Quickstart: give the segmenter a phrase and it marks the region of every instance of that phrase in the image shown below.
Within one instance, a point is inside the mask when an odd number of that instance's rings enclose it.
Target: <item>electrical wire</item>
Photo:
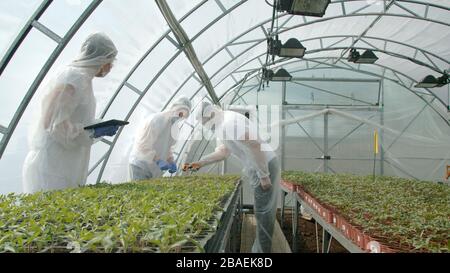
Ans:
[[[272,35],[275,21],[276,10],[277,2],[279,0],[274,0],[273,8],[273,12],[272,17],[271,26],[270,30],[268,34],[270,36]],[[267,50],[266,54],[266,58],[265,63],[263,67],[263,68],[267,67],[269,60],[269,51]],[[262,75],[259,86],[257,90],[257,92],[259,92],[263,83],[264,75]],[[266,0],[266,4],[267,2],[267,0]]]

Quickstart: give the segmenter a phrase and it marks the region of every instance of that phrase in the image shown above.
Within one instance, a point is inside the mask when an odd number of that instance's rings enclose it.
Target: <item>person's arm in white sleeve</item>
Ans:
[[[215,152],[212,153],[201,158],[199,162],[195,162],[201,166],[202,167],[208,165],[225,160],[231,154],[224,144],[222,144],[217,147],[216,146]]]
[[[44,127],[50,134],[53,138],[65,147],[70,148],[76,147],[81,145],[84,146],[89,146],[93,144],[93,140],[90,136],[90,132],[83,128],[88,124],[73,123],[69,120],[71,116],[80,103],[81,101],[80,95],[76,93],[76,89],[71,85],[61,85],[54,90],[49,95],[43,106],[44,110]]]

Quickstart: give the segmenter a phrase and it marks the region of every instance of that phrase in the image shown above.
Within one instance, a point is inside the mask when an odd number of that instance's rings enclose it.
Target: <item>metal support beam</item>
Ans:
[[[428,106],[426,103],[421,110],[414,116],[412,120],[408,122],[408,123],[403,129],[401,132],[394,140],[385,150],[386,151],[390,150],[393,145],[401,138],[408,128],[410,128],[410,127],[419,116],[425,111]]]
[[[97,167],[106,159],[107,155],[107,153],[101,157],[92,167],[88,172],[88,176],[93,172],[94,172]]]
[[[406,56],[400,53],[396,53],[384,50],[377,48],[371,48],[359,46],[355,46],[352,48],[360,50],[371,50],[375,52],[378,52],[394,57],[410,61],[418,65],[426,67],[438,73],[439,73],[443,74],[445,69],[441,69],[438,67],[436,65],[430,58],[426,58],[429,60],[430,64],[425,63],[417,59],[411,58],[413,57]],[[328,48],[310,50],[305,53],[307,54],[312,54],[324,51],[344,50],[348,47],[326,47]],[[424,56],[425,55],[427,53],[423,53]],[[343,60],[339,60],[340,63]],[[358,64],[359,68],[360,64]]]
[[[267,20],[257,25],[246,31],[242,34],[238,36],[234,39],[225,45],[223,46],[226,47],[232,45],[232,44],[240,44],[243,42],[238,42],[236,43],[236,39],[237,40],[258,27],[270,21],[271,20]],[[336,19],[341,17],[345,17],[345,14],[342,15],[330,18],[325,18],[325,20],[319,20],[317,23],[320,23],[321,21],[330,20]],[[355,14],[351,16],[365,16],[367,15],[372,16],[377,15],[379,14],[372,13],[369,13],[365,14]],[[403,16],[392,14],[387,15],[390,16],[401,17],[410,18],[415,16]],[[222,48],[221,48],[212,55],[208,60],[212,58],[222,50],[224,49]],[[442,24],[446,24],[445,23],[433,20],[426,19],[426,20],[431,22]],[[293,27],[289,27],[282,30],[284,33],[284,31],[288,31],[293,28]],[[445,8],[440,6],[434,5],[431,6],[438,8],[445,9]],[[304,21],[308,24],[316,23],[317,22],[316,21],[308,22]],[[418,1],[414,1],[418,4],[424,5],[424,4]],[[343,1],[339,1],[335,2],[338,3],[343,4]],[[425,20],[425,19],[426,18],[416,18],[420,20]],[[247,1],[241,1],[238,5]],[[280,18],[285,15],[282,15],[277,18]],[[169,100],[167,104],[169,104],[171,100]],[[294,26],[295,29],[295,27],[301,27],[299,26]],[[179,89],[175,92],[178,93]],[[204,0],[202,4],[205,2]],[[427,7],[429,6],[427,3]],[[232,9],[230,8],[228,11]],[[210,26],[208,25],[206,28]],[[258,41],[260,40],[255,40]]]
[[[335,239],[345,248],[352,253],[363,253],[364,251],[357,246],[357,245],[347,238],[340,232],[338,228],[331,224],[326,222],[320,215],[305,202],[301,199],[299,195],[297,193],[296,198],[298,202],[295,203],[300,203],[303,208],[309,213],[310,213],[318,224],[324,229]]]
[[[324,229],[323,228],[322,241],[322,253],[329,253],[331,245],[332,237],[330,233]]]
[[[281,170],[284,171],[286,170],[285,164],[286,148],[287,127],[283,124],[281,128],[281,141],[280,139],[281,147]],[[286,111],[284,108],[284,103],[286,100],[286,82],[282,82],[282,91],[281,89],[282,95],[282,101],[281,99],[282,107],[282,120],[286,120]]]
[[[130,71],[112,97],[101,115],[102,119],[106,114],[114,101],[117,97],[120,91],[125,83],[132,75],[136,71],[139,66],[164,38],[170,34],[170,31],[168,31],[160,37],[157,41],[141,58]],[[178,56],[181,51],[178,51],[174,57],[168,60],[168,62],[157,74],[151,81],[144,91],[140,97],[130,110],[127,116],[127,120],[131,116],[134,111],[151,86],[152,86],[155,81],[162,73],[174,60]],[[202,33],[212,25],[229,13],[241,5],[246,2],[246,0],[242,0],[227,10],[227,12],[220,15],[194,37],[191,42],[198,38]],[[111,153],[122,131],[120,130],[118,134],[116,134],[114,141],[106,158],[102,166],[102,168],[97,179],[98,183],[101,179],[101,177],[108,161]],[[171,97],[167,102],[162,111],[168,106],[181,89],[195,73],[191,73],[191,76],[188,77]],[[184,20],[200,7],[208,1],[205,0],[196,5],[196,6],[178,21],[181,22]],[[191,97],[191,99],[195,97],[201,89],[202,87]]]
[[[223,12],[225,13],[226,12],[226,8],[225,8],[220,0],[215,0],[215,1],[218,6],[222,11]]]
[[[27,22],[11,45],[8,49],[3,57],[0,62],[0,75],[2,75],[6,67],[18,49],[29,33],[33,28],[32,23],[39,20],[40,18],[45,12],[54,0],[44,0]]]
[[[384,117],[385,112],[384,95],[384,79],[383,79],[380,86],[380,99],[379,97],[380,104],[380,113],[381,111],[380,118],[380,123],[383,128],[385,124],[384,121],[385,115]],[[380,175],[383,176],[384,174],[384,163],[385,159],[384,142],[384,129],[380,129],[380,141],[381,145],[380,150]]]
[[[374,106],[371,107],[354,105],[342,105],[322,104],[313,104],[315,105],[307,104],[287,104],[286,107],[287,109],[298,110],[322,110],[325,108],[333,108],[341,110],[352,111],[379,111],[378,107]]]
[[[183,46],[176,41],[169,35],[167,35],[166,38],[169,42],[173,44],[177,49],[182,49]]]
[[[125,86],[140,96],[144,93],[143,92],[133,85],[131,83],[127,82],[123,85]]]
[[[280,197],[281,203],[281,212],[280,219],[281,217],[280,225],[283,230],[284,228],[285,212],[285,208],[286,196],[288,193],[281,187],[280,186],[280,191],[281,199]]]
[[[268,22],[270,22],[270,20],[266,20],[260,24],[253,27],[249,29],[243,33],[239,35],[231,41],[218,50],[208,58],[205,62],[206,63],[220,52],[225,48],[227,48],[227,47],[235,44],[250,43],[257,42],[259,43],[266,40],[264,39],[258,39],[250,41],[240,42],[234,42],[249,33],[253,30],[262,25]],[[304,25],[297,25],[295,26],[282,31],[284,32],[284,31],[303,26]],[[326,20],[337,19],[335,18],[340,18],[339,15],[338,17],[328,18],[326,18]],[[176,95],[184,84],[182,84],[182,86],[175,92],[174,96]],[[383,39],[375,37],[367,37],[373,39],[378,39],[383,40]],[[444,7],[434,5],[432,5],[438,8],[444,9]],[[226,65],[222,68],[211,77],[213,77],[222,69],[226,66]],[[277,18],[281,18],[286,14],[282,14]],[[400,42],[393,41],[389,41],[394,43],[398,43]],[[235,73],[236,70],[230,73],[231,74]],[[410,45],[404,44],[401,45],[409,46]],[[434,57],[439,58],[438,56],[433,55]],[[339,2],[343,4],[343,1],[339,1]],[[344,15],[340,17],[345,17],[345,13]],[[426,52],[430,55],[432,53]],[[167,104],[170,104],[170,99],[169,101]],[[446,62],[446,59],[442,61]],[[195,96],[198,92],[198,90],[195,94]],[[424,4],[422,3],[417,3],[420,4]],[[396,16],[394,15],[389,15],[392,16]],[[249,49],[245,50],[248,51]],[[236,58],[239,57],[238,55]],[[182,20],[184,19],[183,17]],[[333,36],[328,36],[331,37]],[[224,80],[220,81],[221,82]]]
[[[328,169],[329,162],[329,158],[328,160],[329,154],[328,155],[329,150],[328,148],[329,138],[328,140],[329,135],[328,131],[329,127],[328,123],[329,121],[329,114],[327,111],[324,115],[324,151],[323,160],[324,172],[327,173],[329,168]]]
[[[303,81],[322,82],[350,82],[355,83],[353,82],[362,83],[380,83],[381,80],[379,79],[360,79],[354,78],[356,79],[348,78],[322,78],[304,77],[293,77],[291,81],[300,81],[305,82]]]
[[[291,83],[302,86],[306,87],[322,92],[336,96],[348,99],[354,101],[360,102],[364,104],[364,106],[368,106],[372,105],[373,106],[374,104],[369,102],[357,99],[347,96],[331,91],[320,88],[313,86],[305,84],[300,83],[295,81],[292,81]]]
[[[7,134],[8,130],[8,128],[1,125],[0,126],[0,133],[3,134]]]
[[[329,151],[333,150],[334,148],[356,131],[366,123],[363,122],[361,123],[346,134],[346,135],[336,142],[333,146],[329,148]],[[368,118],[368,120],[372,119],[374,117],[378,115],[376,114]]]
[[[61,37],[51,30],[44,25],[37,21],[32,22],[32,26],[51,39],[57,43],[61,43],[62,39]]]
[[[298,230],[298,223],[300,208],[300,203],[296,200],[294,200],[294,213],[292,221],[292,230],[293,234],[292,239],[292,245],[293,245],[292,249],[294,253],[297,253],[299,251],[298,240],[299,231]]]
[[[79,29],[94,11],[102,2],[102,0],[94,0],[84,11],[62,39],[61,41],[51,54],[31,85],[19,106],[18,106],[17,110],[8,127],[10,131],[5,136],[0,146],[0,159],[3,154],[10,139],[22,116],[35,93],[38,88],[52,66],[64,49],[69,42]]]
[[[107,145],[111,146],[113,143],[110,141],[104,138],[101,138],[101,142],[105,143]]]
[[[211,83],[210,79],[203,66],[198,58],[189,38],[184,30],[172,12],[165,0],[156,0],[157,5],[175,36],[178,41],[184,48],[184,52],[189,60],[193,66],[195,70],[200,77],[210,96],[210,97],[215,104],[219,104],[219,100],[217,96]]]
[[[228,47],[225,48],[226,51],[233,60],[235,57],[232,53]]]
[[[314,139],[307,131],[299,122],[296,122],[296,123],[302,130],[316,147],[323,155],[324,153],[324,151],[320,145],[318,145]],[[291,118],[295,118],[295,116],[291,113],[289,112],[288,107],[284,106],[284,108],[286,111],[291,117]],[[285,118],[286,117],[283,117],[283,121]],[[302,109],[300,108],[300,110],[304,110]],[[284,124],[283,126],[285,126]]]
[[[380,77],[384,79],[389,80],[405,88],[414,94],[420,99],[424,101],[427,104],[441,117],[444,122],[450,126],[450,122],[447,120],[446,113],[444,114],[434,107],[426,100],[415,91],[400,83],[396,80],[387,77],[384,73],[381,75],[370,71],[366,71],[361,68],[357,69],[353,68],[348,68],[342,67],[336,64],[327,64],[329,63],[318,61],[322,59],[329,60],[329,58],[317,58],[311,59],[303,58],[302,60],[298,60],[290,61],[286,63],[286,59],[280,59],[273,64],[278,64],[278,66],[283,65],[288,65],[293,63],[302,62],[312,62],[321,64],[329,66],[329,68],[335,68],[353,71],[357,73]],[[371,66],[378,66],[385,70],[383,71],[389,70],[395,72],[412,81],[415,80],[400,72],[382,65],[378,64],[374,64]],[[445,106],[447,112],[448,108],[445,103],[430,91],[427,89],[434,98],[438,100],[441,104]],[[291,73],[301,72],[306,69],[300,69],[295,71],[291,71]],[[255,69],[248,74],[254,73],[260,69]],[[254,76],[249,79],[252,79],[256,76]],[[259,56],[265,55],[264,53]],[[256,58],[260,56],[254,57]]]
[[[408,172],[404,170],[399,166],[398,166],[392,162],[389,161],[391,160],[385,159],[385,162],[389,164],[391,166],[398,170],[404,174],[415,180],[421,180],[419,179]]]
[[[418,15],[418,14],[414,12],[402,5],[398,2],[396,2],[393,4],[400,8],[413,15],[418,17],[421,15]]]

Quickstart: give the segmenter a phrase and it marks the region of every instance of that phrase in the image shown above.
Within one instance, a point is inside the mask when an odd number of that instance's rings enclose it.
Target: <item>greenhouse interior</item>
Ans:
[[[450,0],[176,0],[2,0],[0,8],[0,253],[358,253],[450,253]]]

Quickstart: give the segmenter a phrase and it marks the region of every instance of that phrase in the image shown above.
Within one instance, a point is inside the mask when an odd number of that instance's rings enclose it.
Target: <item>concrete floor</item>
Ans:
[[[253,214],[244,214],[242,227],[241,238],[241,253],[251,253],[251,249],[256,236],[255,237],[256,229],[256,219]],[[290,247],[282,231],[278,221],[275,222],[272,249],[272,253],[291,253]]]

